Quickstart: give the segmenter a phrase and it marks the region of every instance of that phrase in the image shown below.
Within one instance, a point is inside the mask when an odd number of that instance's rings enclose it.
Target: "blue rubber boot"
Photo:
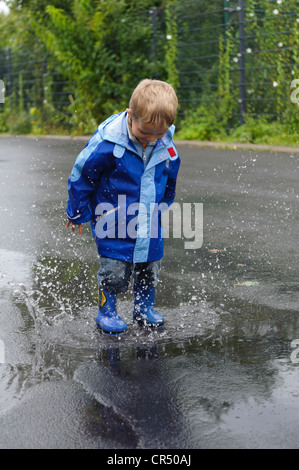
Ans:
[[[100,300],[98,313],[96,318],[96,322],[97,328],[101,329],[103,333],[111,335],[115,335],[123,333],[127,330],[127,325],[121,318],[117,313],[116,306],[116,302],[117,298],[116,294],[110,293],[103,289],[100,293]]]
[[[155,287],[150,287],[134,284],[133,290],[134,292],[134,303],[133,320],[137,321],[141,325],[156,328],[162,327],[164,323],[163,316],[156,311],[154,309]]]

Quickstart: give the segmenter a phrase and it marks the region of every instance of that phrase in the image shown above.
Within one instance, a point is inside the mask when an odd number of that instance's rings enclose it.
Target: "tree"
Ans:
[[[42,9],[37,13],[37,6],[40,2],[33,0],[22,0],[22,10],[33,12],[30,22],[36,37],[45,45],[46,49],[57,65],[59,71],[68,78],[74,91],[71,107],[74,122],[81,129],[94,127],[95,123],[113,112],[121,110],[126,106],[131,92],[137,83],[146,76],[151,76],[152,67],[151,58],[151,19],[148,9],[152,2],[147,0],[138,1],[134,0],[104,0],[100,1],[86,0],[71,0],[63,4],[63,8],[42,1]]]

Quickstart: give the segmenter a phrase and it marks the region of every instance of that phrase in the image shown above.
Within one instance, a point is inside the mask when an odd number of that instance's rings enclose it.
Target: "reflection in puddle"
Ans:
[[[0,446],[80,447],[107,448],[192,448],[269,447],[298,447],[298,365],[291,361],[292,341],[299,337],[297,207],[298,159],[284,155],[233,152],[182,147],[181,182],[177,189],[177,202],[201,202],[204,206],[204,245],[200,250],[185,250],[182,239],[169,239],[166,245],[156,303],[166,320],[166,325],[160,332],[145,330],[132,323],[132,291],[119,297],[119,307],[129,326],[128,333],[119,338],[106,337],[97,331],[94,322],[97,306],[96,274],[99,267],[93,239],[86,225],[82,238],[66,232],[64,212],[70,163],[83,145],[67,140],[24,139],[20,137],[1,140],[3,189],[1,202],[4,229],[1,236],[0,263],[0,339],[5,343],[5,364],[0,364]]]
[[[169,292],[162,287],[167,283],[162,282],[157,298],[162,313],[166,320],[166,326],[157,332],[141,328],[132,322],[132,291],[119,297],[119,310],[130,328],[127,334],[117,338],[110,338],[97,331],[94,324],[98,295],[96,281],[97,263],[83,263],[79,260],[68,260],[46,256],[34,262],[19,255],[1,251],[0,262],[2,279],[0,287],[5,296],[11,295],[11,300],[21,313],[24,322],[22,328],[23,333],[30,333],[36,354],[43,355],[43,350],[48,345],[74,348],[72,354],[76,356],[76,348],[80,349],[79,356],[85,348],[89,355],[90,351],[117,345],[124,349],[139,345],[156,343],[170,356],[177,349],[180,355],[185,349],[192,353],[192,345],[204,342],[209,338],[225,341],[229,338],[236,338],[236,344],[241,341],[259,337],[280,337],[290,341],[299,336],[298,315],[291,311],[282,311],[261,305],[256,305],[253,301],[237,299],[228,291],[221,297],[222,289],[208,291],[202,284],[194,289],[192,266],[184,279],[185,284],[181,289],[177,286],[176,304],[166,308],[169,298]],[[171,286],[184,283],[182,279],[178,279]]]
[[[236,296],[233,289],[223,288],[221,284],[214,288],[220,278],[215,275],[213,284],[209,282],[195,283],[196,276],[192,269],[181,279],[174,278],[171,288],[173,301],[168,307],[169,291],[165,287],[165,278],[171,278],[172,273],[165,272],[158,298],[161,312],[166,320],[166,326],[158,331],[141,328],[132,322],[132,291],[119,297],[119,308],[129,327],[127,334],[120,337],[103,336],[95,327],[94,321],[97,305],[96,264],[45,256],[36,261],[10,252],[2,252],[0,257],[1,273],[0,289],[7,302],[2,304],[1,319],[11,319],[9,308],[13,308],[20,320],[18,329],[24,348],[13,356],[7,347],[9,362],[1,367],[0,414],[13,408],[30,391],[43,384],[62,383],[71,380],[81,385],[94,400],[86,411],[89,420],[85,429],[86,433],[96,434],[116,448],[121,447],[171,446],[175,448],[218,445],[226,447],[239,441],[233,431],[226,433],[226,427],[235,430],[236,409],[245,414],[259,404],[268,403],[275,397],[277,408],[279,399],[277,392],[284,380],[280,365],[289,359],[291,353],[290,342],[299,335],[299,315],[292,310],[283,311]],[[231,277],[231,286],[236,278],[234,273]]]

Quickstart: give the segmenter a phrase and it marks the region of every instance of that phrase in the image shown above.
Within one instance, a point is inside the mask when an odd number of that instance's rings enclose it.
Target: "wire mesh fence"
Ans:
[[[21,46],[16,48],[9,48],[0,50],[0,77],[3,77],[5,84],[5,93],[6,97],[13,97],[18,104],[21,100],[25,107],[31,106],[40,106],[49,99],[52,103],[60,109],[71,104],[68,97],[70,85],[69,81],[60,74],[55,71],[55,66],[48,67],[48,56],[45,50],[41,46],[38,50],[32,51]],[[48,89],[51,84],[51,93],[49,96]]]
[[[299,2],[278,0],[274,1],[233,0],[210,1],[195,1],[173,5],[176,22],[177,61],[178,77],[178,92],[180,97],[181,109],[183,113],[188,109],[200,109],[200,105],[206,107],[231,114],[233,123],[243,123],[245,116],[265,116],[269,118],[278,118],[282,116],[290,99],[290,84],[295,77],[299,77]]]
[[[299,77],[299,10],[297,0],[195,0],[187,2],[173,3],[166,7],[155,7],[144,13],[141,20],[149,25],[152,31],[151,57],[153,77],[173,82],[177,90],[180,104],[179,116],[183,117],[189,112],[198,113],[209,112],[218,116],[229,115],[231,128],[244,122],[247,116],[263,116],[270,119],[280,119],[286,112],[290,98],[292,81]],[[71,102],[76,99],[73,85],[64,73],[56,71],[55,62],[41,45],[37,45],[34,51],[21,47],[0,49],[0,78],[5,88],[5,96],[19,108],[41,107],[49,103],[60,112],[68,113]],[[144,77],[140,66],[138,72],[140,80]]]

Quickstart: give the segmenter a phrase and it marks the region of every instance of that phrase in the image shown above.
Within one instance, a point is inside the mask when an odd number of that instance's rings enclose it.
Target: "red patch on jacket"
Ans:
[[[170,156],[172,158],[176,156],[176,153],[173,147],[171,147],[167,149]]]

